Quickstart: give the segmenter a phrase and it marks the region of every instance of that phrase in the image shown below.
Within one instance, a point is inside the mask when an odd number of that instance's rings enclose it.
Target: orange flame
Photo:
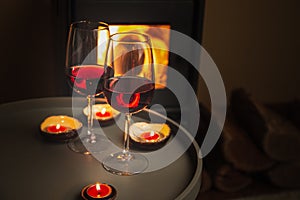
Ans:
[[[169,51],[170,29],[170,25],[109,25],[111,35],[118,32],[128,32],[132,31],[146,34],[150,36],[152,42],[153,54],[155,66],[155,76],[156,88],[162,89],[166,86],[167,82],[167,67],[169,63]],[[105,51],[98,50],[98,59],[99,63],[103,63],[105,56]],[[104,37],[99,35],[99,39],[98,43],[103,42]]]

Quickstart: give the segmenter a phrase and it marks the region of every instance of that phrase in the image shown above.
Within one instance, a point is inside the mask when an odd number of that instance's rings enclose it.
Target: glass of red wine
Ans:
[[[87,119],[87,132],[76,138],[68,143],[68,147],[73,151],[86,154],[91,153],[86,149],[86,144],[91,145],[97,143],[97,137],[93,130],[93,116],[92,107],[95,101],[95,97],[101,94],[103,90],[103,83],[104,65],[105,55],[107,51],[107,44],[110,34],[108,24],[102,22],[81,21],[72,23],[69,30],[66,54],[66,74],[68,78],[68,81],[74,92],[87,97],[88,116]]]
[[[154,79],[153,56],[150,38],[147,35],[133,32],[122,32],[111,35],[109,41],[105,64],[105,73],[109,73],[104,80],[104,94],[108,102],[112,107],[125,115],[124,142],[124,147],[122,151],[112,154],[111,154],[104,159],[102,164],[107,171],[120,175],[133,175],[143,172],[148,166],[148,161],[146,157],[141,154],[129,152],[129,129],[131,122],[131,115],[140,111],[150,104],[155,88]],[[115,73],[111,73],[112,70]]]

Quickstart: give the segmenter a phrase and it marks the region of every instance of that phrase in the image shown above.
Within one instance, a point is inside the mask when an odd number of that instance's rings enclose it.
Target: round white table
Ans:
[[[1,199],[15,199],[72,200],[81,199],[80,194],[82,188],[87,185],[98,181],[107,183],[113,185],[117,191],[117,199],[124,200],[141,199],[145,200],[156,199],[163,200],[186,199],[191,200],[197,197],[200,187],[200,181],[202,166],[202,160],[198,158],[199,147],[194,140],[188,149],[178,160],[162,169],[155,171],[132,176],[120,176],[112,174],[104,170],[100,162],[91,155],[84,155],[72,152],[65,143],[60,143],[48,142],[40,135],[39,128],[40,123],[48,116],[62,114],[72,116],[72,99],[68,97],[59,97],[55,98],[49,98],[33,99],[9,103],[0,105],[0,122],[1,142],[0,149],[1,155],[0,175],[1,179],[0,194]],[[84,115],[77,117],[82,121],[86,120]],[[123,138],[122,134],[118,134],[113,137]]]

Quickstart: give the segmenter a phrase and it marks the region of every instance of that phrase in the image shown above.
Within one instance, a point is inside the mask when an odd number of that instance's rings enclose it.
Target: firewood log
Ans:
[[[253,141],[241,127],[239,127],[232,115],[231,115],[227,117],[224,127],[222,135],[222,149],[225,159],[235,167],[236,169],[247,172],[257,172],[269,169],[275,162],[267,156],[265,154],[262,150],[257,147]]]
[[[252,178],[243,174],[232,167],[233,166],[227,165],[223,165],[218,170],[214,180],[215,186],[215,187],[224,192],[235,192],[245,188],[252,183]]]
[[[224,158],[221,146],[222,142],[222,136],[212,150],[203,160],[204,166],[211,180],[214,187],[224,192],[234,192],[242,189],[248,186],[252,182],[252,178],[248,175],[241,172],[231,166]],[[200,104],[200,115],[201,115],[198,134],[197,133],[196,139],[200,145],[202,143],[204,138],[207,131],[210,120],[211,114],[209,110],[204,106]]]
[[[204,163],[206,167],[206,169],[212,180],[213,186],[219,190],[225,192],[235,192],[245,188],[252,183],[252,177],[246,174],[239,171],[226,162],[222,156],[222,152],[218,151],[217,152],[215,148],[209,155],[204,158]]]
[[[234,113],[237,118],[241,124],[258,145],[262,148],[267,155],[273,159],[279,161],[283,161],[300,160],[300,131],[289,121],[280,115],[268,108],[260,102],[249,95],[242,89],[232,91],[231,102],[231,106]]]
[[[300,162],[295,162],[291,163],[281,163],[279,164],[267,173],[268,177],[273,184],[280,187],[289,188],[300,188]]]
[[[281,115],[288,119],[299,129],[300,129],[300,99],[296,99],[289,102],[275,103],[268,105],[268,107],[269,107],[277,112]]]
[[[211,152],[204,158],[204,163],[209,174],[212,179],[213,185],[216,188],[221,191],[226,192],[235,192],[245,188],[252,183],[252,179],[251,176],[245,173],[239,171],[230,165],[225,159],[223,155],[221,143],[222,145],[222,138],[220,138],[218,142]]]

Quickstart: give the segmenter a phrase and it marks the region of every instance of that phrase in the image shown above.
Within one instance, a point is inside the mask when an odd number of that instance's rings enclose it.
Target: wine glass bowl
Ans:
[[[108,49],[108,55],[105,68],[106,70],[115,72],[113,76],[106,76],[105,81],[104,92],[107,99],[111,106],[123,113],[133,113],[138,112],[150,104],[155,88],[154,79],[153,58],[150,38],[146,35],[138,33],[126,32],[114,34],[110,37],[110,41]]]
[[[145,78],[137,77],[128,77],[124,76],[124,77],[111,78],[108,80],[109,88],[105,88],[105,95],[110,105],[115,109],[123,113],[128,113],[132,114],[138,112],[150,104],[152,97],[154,93],[154,83],[150,80]]]
[[[129,152],[129,128],[131,124],[131,115],[140,111],[150,104],[155,90],[153,60],[151,41],[147,35],[133,32],[125,32],[121,33],[117,33],[110,36],[105,65],[105,72],[114,71],[104,78],[104,93],[108,103],[115,109],[125,114],[124,143],[124,147],[123,151],[112,154],[107,157],[103,160],[103,165],[105,169],[113,173],[121,175],[131,175],[143,172],[148,167],[148,160],[143,155],[136,153]]]
[[[97,96],[101,93],[103,88],[101,82],[103,80],[102,76],[104,72],[104,58],[100,59],[106,55],[101,55],[101,52],[106,52],[107,44],[105,41],[107,41],[109,37],[109,27],[107,23],[101,22],[79,21],[71,24],[68,37],[66,56],[66,74],[68,77],[68,82],[73,90],[78,93],[86,96],[88,95],[93,97]]]
[[[75,92],[82,95],[98,96],[102,91],[103,89],[102,84],[98,84],[99,82],[99,77],[101,77],[104,71],[104,70],[102,66],[94,65],[77,65],[79,66],[70,67],[70,72],[67,72],[67,76],[69,77],[69,83]]]
[[[107,47],[107,43],[110,33],[108,24],[102,22],[80,21],[72,23],[69,30],[66,54],[66,60],[65,69],[69,84],[75,93],[85,96],[87,99],[88,114],[87,119],[87,131],[77,138],[69,142],[68,145],[71,150],[82,153],[89,154],[89,153],[85,146],[97,143],[97,137],[93,130],[93,123],[92,106],[94,103],[94,98],[102,93],[103,89],[104,69],[104,60]]]

